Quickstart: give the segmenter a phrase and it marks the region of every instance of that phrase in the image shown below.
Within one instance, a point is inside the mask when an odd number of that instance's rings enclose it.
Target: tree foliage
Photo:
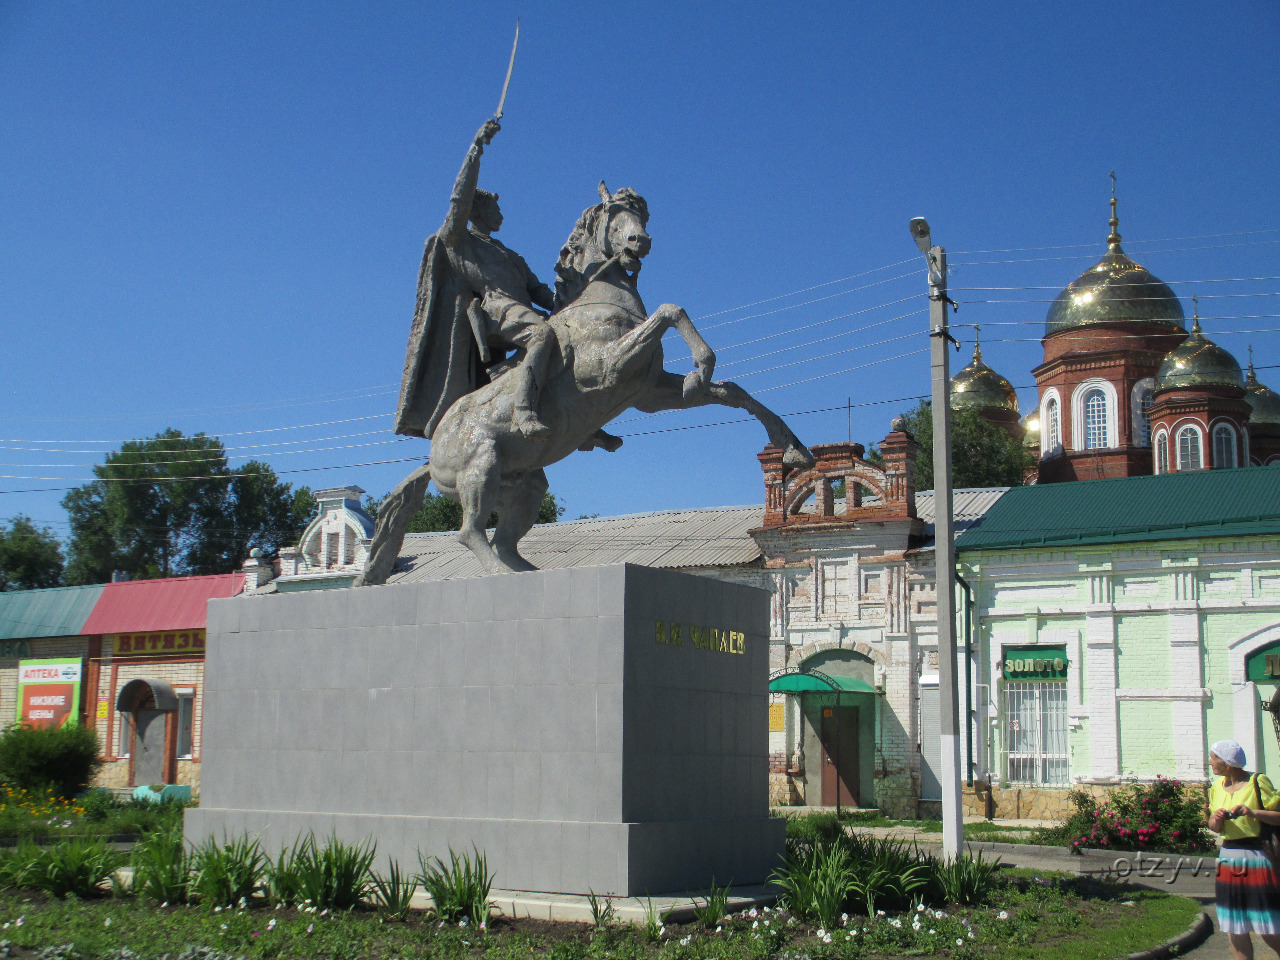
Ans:
[[[47,588],[59,586],[63,580],[64,562],[60,541],[49,528],[37,528],[26,515],[16,515],[7,525],[0,520],[0,591]]]
[[[269,552],[297,541],[315,506],[307,487],[294,492],[290,484],[280,482],[269,465],[253,460],[230,470],[221,440],[200,433],[190,437],[171,429],[145,440],[128,442],[93,469],[97,480],[69,492],[62,502],[70,517],[71,531],[66,578],[72,584],[107,582],[117,569],[136,579],[221,573],[235,571],[255,546]]]
[[[1034,456],[1024,449],[1020,440],[998,426],[982,419],[975,409],[952,411],[952,489],[1023,485],[1024,471],[1035,463]],[[903,415],[906,421],[906,429],[922,447],[916,462],[915,485],[919,491],[934,488],[932,409],[930,401],[922,401],[916,409]]]
[[[417,533],[461,530],[462,509],[460,504],[438,493],[428,492],[422,506],[410,522],[406,532]],[[565,513],[565,507],[549,490],[542,498],[536,523],[555,523]],[[367,498],[364,505],[367,513],[376,520],[377,512],[384,498],[380,499]],[[497,524],[497,515],[493,514],[488,519],[486,526],[492,528]]]

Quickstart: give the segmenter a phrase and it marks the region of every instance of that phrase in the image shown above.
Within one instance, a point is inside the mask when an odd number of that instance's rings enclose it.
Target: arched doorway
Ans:
[[[120,714],[129,718],[130,786],[172,783],[175,778],[178,697],[170,685],[162,680],[138,678],[130,681],[121,688],[117,698],[116,709]]]
[[[798,668],[773,674],[769,690],[797,698],[799,756],[808,758],[804,763],[804,800],[806,804],[838,807],[874,805],[874,739],[877,690],[873,684],[874,668],[870,658],[845,648],[811,655]]]

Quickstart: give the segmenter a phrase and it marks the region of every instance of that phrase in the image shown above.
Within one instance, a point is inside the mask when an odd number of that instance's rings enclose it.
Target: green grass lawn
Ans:
[[[619,958],[678,960],[735,957],[757,960],[789,954],[821,958],[888,958],[929,955],[967,960],[978,957],[1083,960],[1120,956],[1158,944],[1184,931],[1200,907],[1193,901],[1160,892],[1042,875],[1039,881],[1022,878],[1009,884],[990,905],[971,909],[911,911],[900,917],[852,917],[836,929],[819,931],[775,911],[726,918],[718,931],[691,925],[669,927],[652,940],[640,928],[616,925],[597,932],[590,925],[494,919],[483,932],[473,926],[440,925],[420,914],[403,923],[381,922],[374,912],[325,914],[259,907],[215,912],[198,906],[162,908],[132,900],[59,901],[20,891],[0,894],[0,935],[19,957],[70,944],[82,959],[143,960],[185,954],[191,960],[224,960],[231,957],[360,960],[541,957],[556,960]]]

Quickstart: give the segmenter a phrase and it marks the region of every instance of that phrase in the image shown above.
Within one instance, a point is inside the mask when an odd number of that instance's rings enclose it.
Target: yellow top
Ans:
[[[1228,792],[1224,787],[1225,777],[1215,777],[1212,783],[1209,798],[1209,810],[1231,809],[1242,804],[1252,809],[1280,810],[1280,796],[1266,775],[1256,774],[1256,783],[1253,775],[1233,792]],[[1260,833],[1259,820],[1247,816],[1225,822],[1221,834],[1227,840],[1258,837]]]

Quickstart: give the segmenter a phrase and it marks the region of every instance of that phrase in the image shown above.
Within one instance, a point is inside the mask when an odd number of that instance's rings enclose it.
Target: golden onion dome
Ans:
[[[1193,389],[1199,387],[1234,387],[1241,388],[1245,386],[1239,364],[1230,353],[1204,336],[1196,317],[1191,335],[1165,357],[1157,373],[1155,387],[1157,391],[1172,389]]]
[[[1280,425],[1280,395],[1258,381],[1251,361],[1248,368],[1248,374],[1245,381],[1246,394],[1245,399],[1251,408],[1249,420],[1250,424],[1259,424]]]
[[[950,402],[953,410],[970,409],[999,409],[1019,413],[1019,408],[1016,393],[1010,382],[995,371],[982,360],[979,344],[975,341],[973,360],[951,379]]]
[[[1059,294],[1047,313],[1045,335],[1105,323],[1139,321],[1185,331],[1185,315],[1179,299],[1168,286],[1127,256],[1121,248],[1114,192],[1111,201],[1112,212],[1107,254]]]

